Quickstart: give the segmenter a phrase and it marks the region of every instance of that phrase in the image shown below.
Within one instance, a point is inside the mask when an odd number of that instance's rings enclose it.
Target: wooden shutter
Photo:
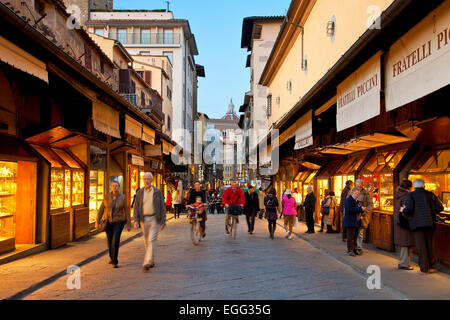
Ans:
[[[147,84],[151,87],[152,83],[151,79],[152,77],[152,71],[144,71],[144,79]]]

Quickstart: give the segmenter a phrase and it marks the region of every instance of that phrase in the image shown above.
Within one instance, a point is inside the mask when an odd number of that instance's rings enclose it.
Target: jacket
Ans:
[[[370,223],[372,219],[373,202],[370,193],[364,188],[363,188],[357,200],[359,204],[367,209],[362,215],[361,218],[363,220],[361,225],[363,228],[367,228]],[[347,197],[347,198],[351,197],[353,198],[351,195],[355,189],[356,190],[357,190],[355,186],[349,193]]]
[[[252,192],[254,193],[250,195],[251,194],[247,191],[245,194],[245,201],[244,210],[244,214],[248,215],[252,214],[256,214],[259,210],[260,212],[259,202],[259,198],[257,193],[256,192]]]
[[[272,194],[269,193],[264,199],[264,204],[266,208],[265,214],[265,218],[268,220],[277,220],[278,216],[277,207],[278,209],[279,203],[277,197]]]
[[[153,203],[155,210],[156,217],[158,224],[162,225],[165,224],[166,218],[166,209],[163,196],[161,190],[153,186],[154,190],[153,197]],[[138,224],[142,221],[144,217],[143,212],[143,203],[145,188],[142,188],[137,192],[134,210],[134,219]]]
[[[307,194],[304,201],[303,206],[304,207],[306,211],[310,212],[314,212],[315,210],[316,198],[313,192],[312,192],[308,194]]]
[[[329,225],[333,225],[335,215],[336,207],[336,201],[335,197],[329,196],[325,199],[324,207],[329,207],[329,214],[324,216],[324,224]]]
[[[171,206],[172,204],[172,194],[169,193],[167,196],[167,199],[165,203],[166,206]]]
[[[414,231],[420,228],[435,227],[435,216],[444,209],[441,203],[433,193],[428,191],[423,188],[416,188],[416,190],[412,192],[407,196],[406,205],[404,212],[409,218],[409,224],[412,231]]]
[[[351,189],[347,186],[342,190],[341,195],[340,206],[339,204],[341,214],[344,214],[345,204],[345,202],[348,196]]]
[[[110,192],[104,199],[98,212],[97,219],[97,223],[100,224],[102,218],[110,223],[126,221],[127,227],[131,227],[131,221],[129,209],[126,203],[126,198],[124,194],[119,194],[116,198],[116,205],[113,211],[113,196]]]
[[[360,227],[361,223],[358,219],[358,214],[362,213],[363,211],[361,207],[358,203],[353,197],[354,196],[351,196],[346,199],[345,206],[345,213],[343,227]]]
[[[399,210],[406,202],[407,197],[409,193],[409,190],[399,187],[398,187],[395,195],[394,202],[394,244],[403,247],[411,247],[415,246],[415,241],[413,232],[411,230],[405,229],[396,223],[397,219],[398,221]]]
[[[296,215],[297,213],[296,209],[297,209],[296,201],[294,197],[292,196],[291,196],[290,200],[286,194],[282,199],[283,209],[283,215],[288,216]]]
[[[224,192],[223,196],[222,201],[224,205],[228,204],[229,205],[245,205],[245,197],[243,192],[241,188],[239,187],[236,188],[236,191],[232,192],[232,187],[230,187]]]
[[[199,196],[202,198],[202,203],[207,203],[206,194],[205,190],[196,191],[195,188],[192,188],[189,193],[188,201],[188,205],[192,204],[196,202],[196,197]]]

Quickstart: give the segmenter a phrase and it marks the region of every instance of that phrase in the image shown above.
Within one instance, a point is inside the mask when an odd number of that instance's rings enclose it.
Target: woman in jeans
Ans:
[[[277,209],[279,204],[276,195],[276,191],[273,187],[269,193],[264,199],[264,204],[266,208],[265,213],[265,217],[268,221],[268,226],[271,240],[272,239],[274,239],[274,233],[276,229],[276,221],[278,216]]]
[[[120,243],[120,237],[125,225],[127,226],[127,231],[131,231],[131,222],[129,209],[126,203],[126,199],[125,195],[119,193],[120,185],[116,180],[111,183],[111,192],[104,199],[98,212],[97,221],[97,229],[101,223],[106,223],[105,230],[106,233],[110,259],[109,263],[116,269],[118,266],[118,255]]]
[[[292,230],[294,225],[295,219],[297,213],[296,208],[296,201],[294,197],[292,197],[291,192],[288,188],[284,195],[282,200],[283,208],[284,222],[285,228],[287,232],[286,233],[285,238],[292,239]]]

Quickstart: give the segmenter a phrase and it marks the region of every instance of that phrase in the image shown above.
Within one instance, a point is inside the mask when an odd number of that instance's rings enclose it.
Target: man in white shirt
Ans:
[[[166,224],[166,209],[163,195],[161,191],[152,185],[153,177],[152,173],[149,172],[144,175],[145,188],[141,189],[137,192],[134,211],[135,229],[141,228],[144,234],[145,254],[143,265],[144,270],[147,270],[155,266],[155,252],[157,236],[159,232],[163,230]]]

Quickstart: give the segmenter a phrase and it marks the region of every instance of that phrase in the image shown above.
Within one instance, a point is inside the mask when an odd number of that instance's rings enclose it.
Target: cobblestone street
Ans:
[[[108,263],[108,257],[104,256],[86,265],[81,268],[81,290],[68,290],[66,284],[67,276],[63,277],[28,296],[26,299],[203,299],[368,299],[403,299],[403,295],[388,289],[368,290],[366,286],[366,278],[358,272],[296,236],[291,240],[284,239],[284,229],[278,226],[275,240],[269,239],[265,221],[257,220],[255,235],[248,235],[244,216],[239,220],[237,241],[224,234],[224,215],[209,215],[207,226],[207,238],[196,247],[190,242],[189,225],[184,218],[170,222],[158,239],[156,267],[147,273],[142,272],[141,266],[144,250],[142,236],[121,247],[119,258],[119,269],[112,269]]]

